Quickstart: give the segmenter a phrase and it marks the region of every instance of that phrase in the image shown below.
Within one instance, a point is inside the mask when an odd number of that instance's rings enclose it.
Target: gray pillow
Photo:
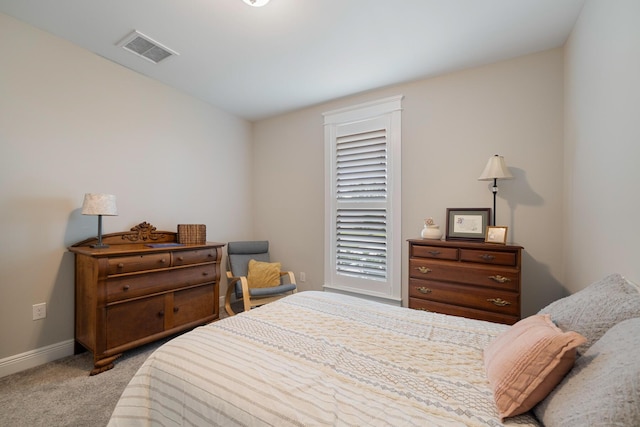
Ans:
[[[548,427],[587,426],[640,426],[640,317],[622,322],[613,327],[582,356],[576,362],[573,368],[556,388],[541,402],[533,410],[538,420]]]
[[[578,332],[586,338],[587,342],[577,348],[578,355],[585,353],[587,349],[608,331],[611,327],[624,320],[640,316],[640,291],[638,287],[619,274],[612,274],[569,296],[556,301],[541,309],[538,314],[550,314],[552,319],[561,330]]]

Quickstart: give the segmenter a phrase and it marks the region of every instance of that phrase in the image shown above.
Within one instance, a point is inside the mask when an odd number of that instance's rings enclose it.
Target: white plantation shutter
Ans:
[[[400,97],[325,114],[325,138],[327,147],[326,245],[328,254],[325,265],[325,287],[332,289],[369,295],[387,300],[400,301],[401,293],[399,260],[401,247],[398,241],[400,237],[400,137]]]
[[[386,209],[367,210],[355,209],[338,209],[336,220],[336,269],[338,273],[356,277],[361,277],[373,280],[387,280],[387,250]]]
[[[339,200],[359,199],[364,200],[385,199],[387,191],[387,142],[385,128],[354,135],[338,136],[336,142],[337,196]]]
[[[336,270],[342,274],[374,280],[386,279],[387,228],[386,224],[387,174],[387,142],[385,129],[375,129],[368,132],[338,136],[336,140],[336,176],[335,180],[337,204],[336,220]],[[361,207],[364,201],[369,207]],[[373,202],[381,202],[374,205]]]

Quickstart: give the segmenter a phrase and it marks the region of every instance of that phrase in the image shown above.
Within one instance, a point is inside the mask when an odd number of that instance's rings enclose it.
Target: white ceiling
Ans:
[[[249,120],[255,120],[372,89],[489,63],[563,45],[575,22],[585,0],[273,0],[262,8],[251,7],[239,0],[0,0],[0,11],[72,42],[124,66],[186,92],[219,108]],[[155,65],[117,46],[118,42],[134,29],[180,54]]]

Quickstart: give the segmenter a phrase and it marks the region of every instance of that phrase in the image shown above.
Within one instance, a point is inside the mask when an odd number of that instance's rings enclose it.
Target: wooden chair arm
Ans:
[[[228,285],[234,284],[242,278],[241,276],[233,276],[232,272],[228,271],[227,272]]]
[[[280,274],[281,278],[283,276],[288,276],[290,284],[296,284],[294,273],[291,271],[281,271]]]
[[[236,282],[240,281],[244,298],[244,305],[245,311],[250,311],[250,298],[248,298],[249,292],[247,278],[243,276],[233,276],[231,272],[227,271],[227,277],[228,281],[227,285],[227,289],[225,297],[225,309],[230,316],[236,315],[235,314],[232,309],[231,304],[231,298],[232,294],[235,290]]]
[[[225,309],[230,316],[235,315],[230,304],[232,293],[235,292],[236,282],[240,281],[242,289],[243,297],[244,310],[248,312],[251,308],[251,299],[249,295],[249,291],[248,282],[246,276],[233,276],[232,272],[227,271],[227,280],[228,278],[227,289],[225,299]],[[287,276],[290,284],[296,285],[297,286],[294,273],[291,271],[281,271],[280,274],[281,277]],[[294,288],[292,292],[297,293],[297,288]]]

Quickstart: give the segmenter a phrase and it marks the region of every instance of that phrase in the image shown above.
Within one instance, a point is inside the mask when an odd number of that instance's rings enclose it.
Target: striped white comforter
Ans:
[[[483,348],[507,326],[390,306],[333,293],[321,292],[300,292],[286,298],[254,310],[201,327],[169,341],[150,356],[127,386],[114,411],[108,426],[395,426],[484,426],[501,425],[484,371]],[[508,420],[507,424],[538,425],[533,417],[525,415]]]

